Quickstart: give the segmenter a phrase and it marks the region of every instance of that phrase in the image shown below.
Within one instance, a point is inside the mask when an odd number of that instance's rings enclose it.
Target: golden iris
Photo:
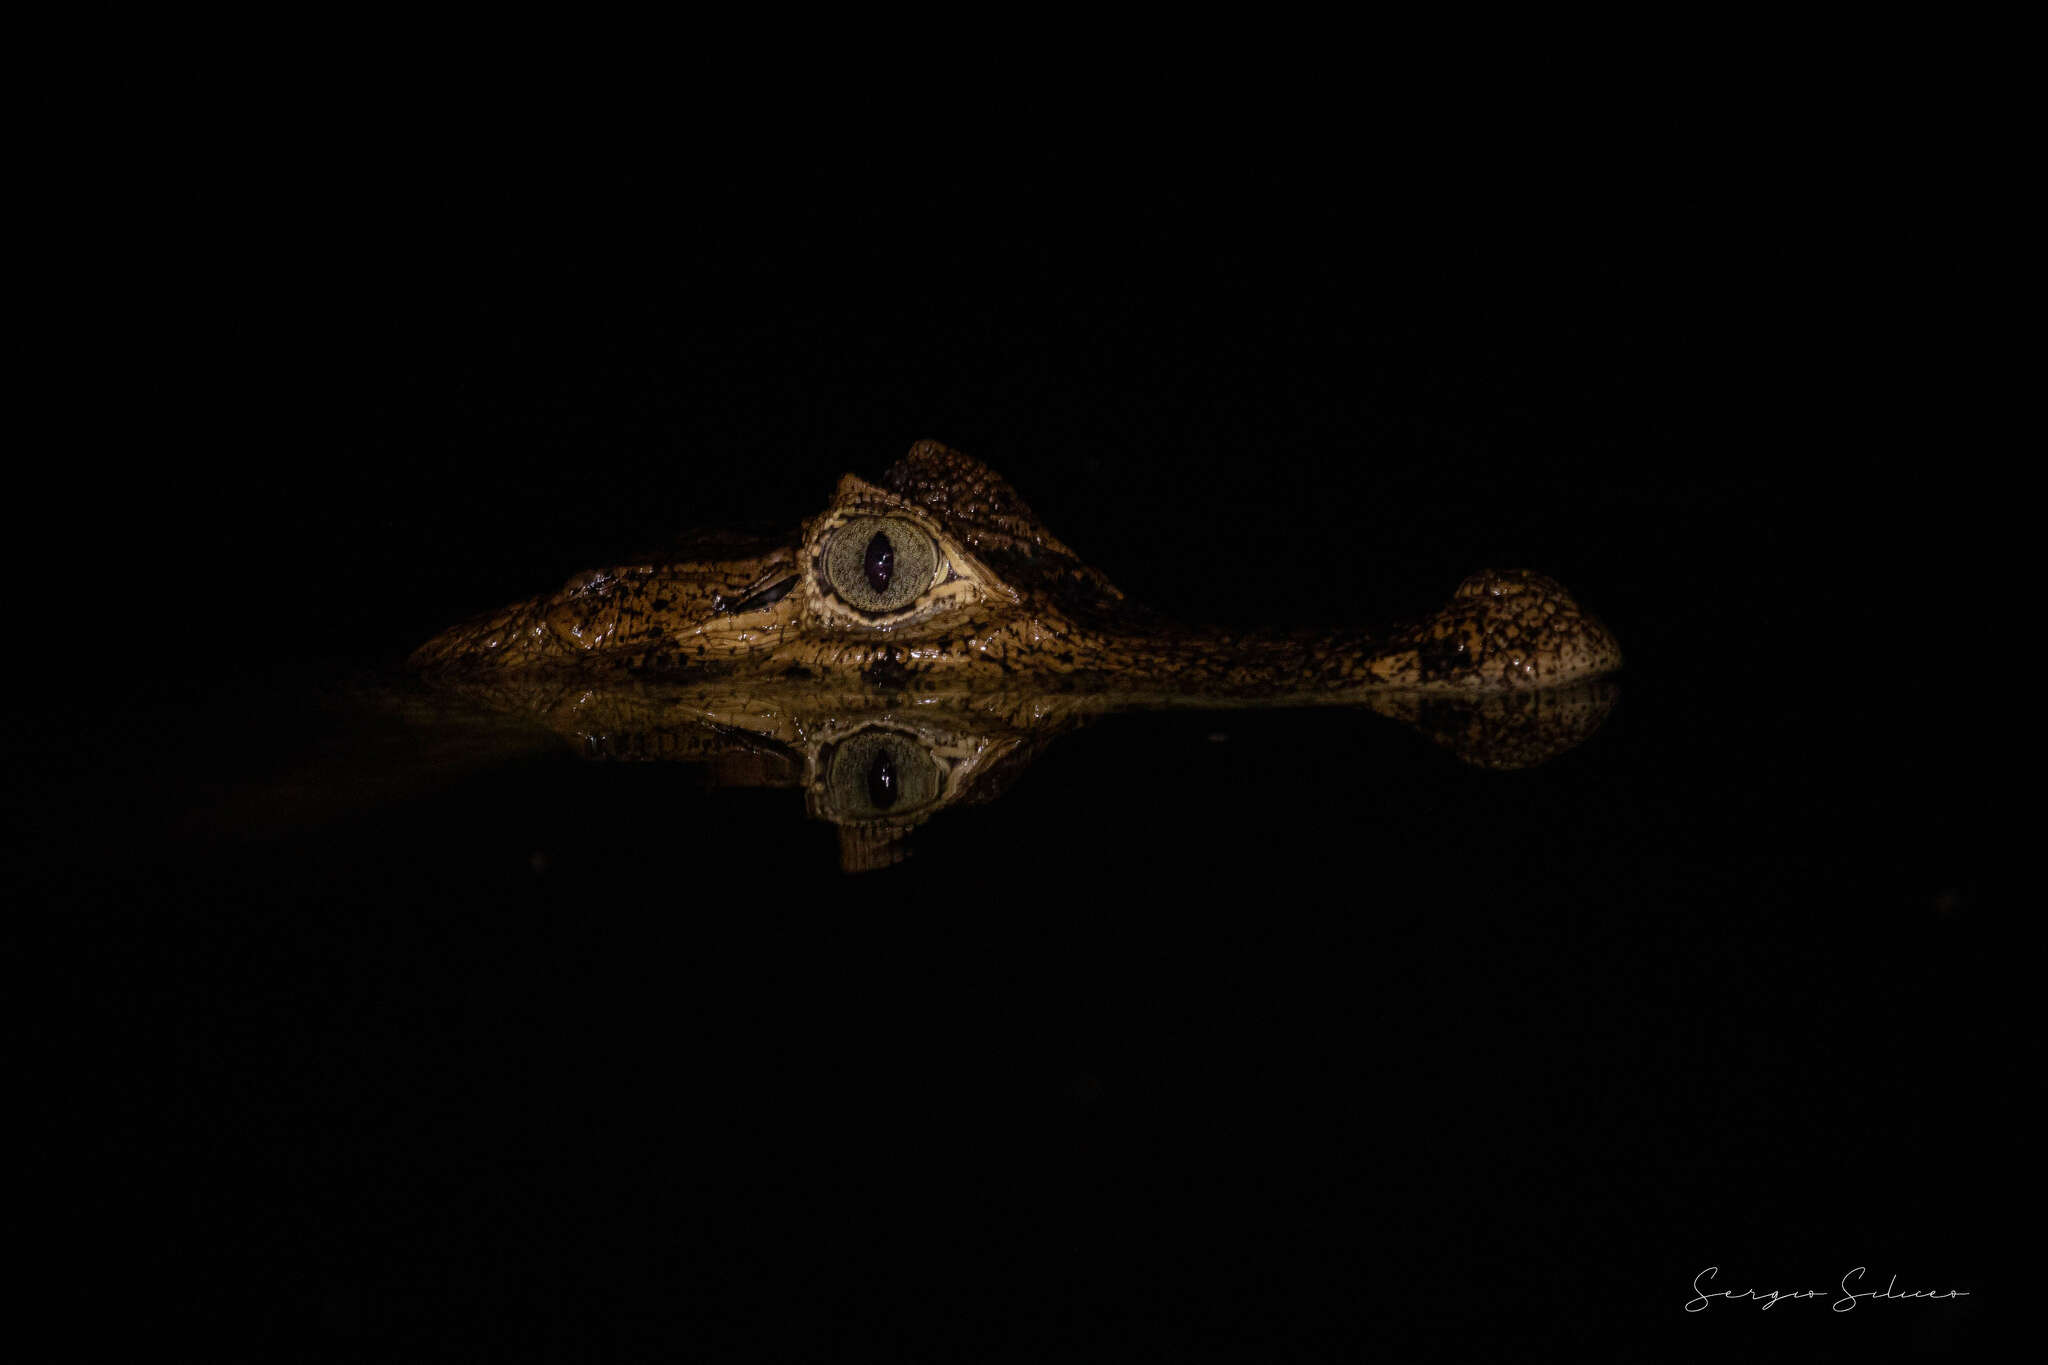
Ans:
[[[877,614],[897,611],[909,606],[931,588],[938,561],[938,550],[930,536],[914,523],[896,518],[872,517],[851,520],[834,531],[823,554],[823,571],[831,591],[843,601],[862,611]]]

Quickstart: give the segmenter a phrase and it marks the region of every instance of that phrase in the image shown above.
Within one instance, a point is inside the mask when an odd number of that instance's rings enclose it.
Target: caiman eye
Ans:
[[[862,611],[880,613],[896,611],[910,605],[931,587],[940,555],[930,536],[914,523],[897,518],[870,518],[854,519],[833,532],[823,555],[823,571],[830,589],[840,599]]]
[[[927,805],[938,795],[941,782],[939,766],[927,749],[906,735],[886,730],[866,730],[848,738],[833,749],[826,778],[831,811],[841,817],[858,819],[911,813]]]

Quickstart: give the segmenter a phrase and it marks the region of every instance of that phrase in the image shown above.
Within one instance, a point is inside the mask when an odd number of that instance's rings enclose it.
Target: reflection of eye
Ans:
[[[838,744],[831,756],[826,783],[830,808],[842,816],[864,818],[905,814],[929,804],[939,793],[941,778],[939,767],[926,748],[901,733],[867,729]]]
[[[838,598],[863,611],[877,613],[896,611],[911,604],[931,587],[939,553],[931,538],[915,524],[898,518],[870,518],[855,519],[834,531],[823,553],[823,569],[829,587]]]

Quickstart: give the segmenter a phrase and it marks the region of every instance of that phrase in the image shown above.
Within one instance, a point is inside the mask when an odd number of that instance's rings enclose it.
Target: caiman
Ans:
[[[1335,704],[1363,706],[1403,721],[1473,765],[1529,767],[1583,741],[1603,720],[1615,693],[1602,678],[1622,662],[1612,635],[1551,579],[1525,569],[1474,574],[1427,620],[1374,637],[1352,632],[1243,634],[1175,625],[1134,604],[1047,529],[1009,485],[981,463],[934,442],[919,443],[875,485],[848,474],[825,509],[781,544],[703,538],[675,556],[577,574],[559,591],[513,604],[441,634],[412,655],[432,683],[498,710],[535,718],[590,757],[702,764],[721,785],[802,787],[810,815],[840,826],[842,865],[854,872],[900,861],[908,832],[948,805],[993,800],[1057,736],[1103,713],[1136,709]]]
[[[628,563],[576,574],[561,590],[519,602],[444,632],[415,651],[413,665],[432,671],[542,670],[585,677],[618,674],[812,680],[874,688],[1116,690],[1245,699],[1328,698],[1386,688],[1473,691],[1550,687],[1611,673],[1622,661],[1613,636],[1552,579],[1528,570],[1487,571],[1466,578],[1446,604],[1422,622],[1375,637],[1350,632],[1245,634],[1181,627],[1140,608],[1051,533],[1008,483],[978,461],[926,440],[891,467],[878,485],[845,475],[827,507],[781,543],[703,547],[665,562]]]

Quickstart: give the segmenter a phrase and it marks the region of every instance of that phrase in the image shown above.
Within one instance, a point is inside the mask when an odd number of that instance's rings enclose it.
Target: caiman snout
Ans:
[[[1558,686],[1616,671],[1622,656],[1612,634],[1550,577],[1528,570],[1485,571],[1465,579],[1444,606],[1421,621],[1377,636],[1350,632],[1241,637],[1215,641],[1182,659],[1182,671],[1213,678],[1218,686],[1282,693],[1341,695],[1374,690],[1504,691]]]
[[[1444,607],[1423,622],[1395,633],[1372,655],[1371,670],[1384,683],[1426,687],[1507,689],[1554,686],[1619,670],[1622,655],[1612,633],[1550,577],[1529,569],[1483,571],[1464,580]]]

